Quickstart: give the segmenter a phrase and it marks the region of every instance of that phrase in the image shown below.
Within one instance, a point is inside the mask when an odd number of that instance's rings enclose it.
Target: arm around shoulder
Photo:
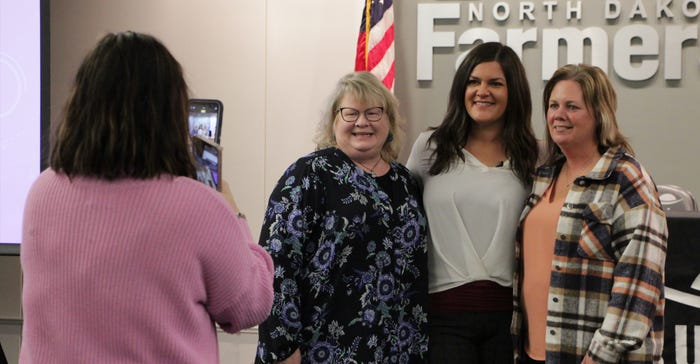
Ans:
[[[413,145],[407,161],[406,166],[411,172],[421,186],[423,181],[423,179],[427,174],[432,162],[432,153],[434,149],[429,146],[428,139],[433,133],[427,131],[419,134]]]

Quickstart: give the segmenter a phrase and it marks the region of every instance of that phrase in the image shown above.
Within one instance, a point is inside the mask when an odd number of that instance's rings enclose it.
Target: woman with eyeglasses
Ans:
[[[512,285],[516,226],[531,184],[538,154],[537,143],[531,127],[531,97],[524,68],[515,52],[510,48],[499,43],[491,42],[478,45],[468,53],[454,76],[447,111],[440,125],[419,135],[406,165],[416,174],[423,187],[423,198],[430,227],[429,295],[429,357],[431,363],[504,363],[513,364],[510,324],[512,313]]]
[[[395,97],[374,75],[365,72],[347,74],[338,82],[318,131],[316,151],[299,159],[285,171],[270,197],[260,238],[261,245],[271,254],[276,267],[274,304],[269,318],[259,326],[259,339],[256,363],[422,363],[427,349],[427,338],[424,328],[427,318],[427,272],[426,223],[417,184],[407,169],[396,161],[400,145],[400,118]]]

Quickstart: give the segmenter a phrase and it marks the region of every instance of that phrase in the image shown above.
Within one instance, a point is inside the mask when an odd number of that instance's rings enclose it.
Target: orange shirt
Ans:
[[[523,223],[523,263],[522,302],[527,328],[527,339],[525,343],[525,350],[530,357],[535,360],[545,360],[546,347],[545,340],[548,296],[552,261],[556,236],[556,229],[560,213],[566,197],[566,193],[561,193],[556,196],[552,196],[552,190],[557,183],[552,183],[540,200],[533,208]]]

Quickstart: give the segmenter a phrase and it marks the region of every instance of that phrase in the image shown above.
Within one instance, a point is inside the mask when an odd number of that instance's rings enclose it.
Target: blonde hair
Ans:
[[[543,109],[546,117],[549,106],[549,99],[554,88],[557,83],[564,80],[570,80],[578,83],[582,91],[584,101],[586,105],[592,112],[596,121],[596,135],[598,143],[598,149],[602,153],[610,147],[624,147],[628,153],[633,154],[633,150],[627,139],[622,133],[618,125],[616,117],[617,101],[616,93],[609,79],[603,70],[598,67],[584,64],[574,65],[570,64],[561,67],[555,72],[545,86],[543,93]],[[557,159],[562,153],[558,146],[553,142],[548,128],[545,129],[548,153],[547,165]]]
[[[329,99],[322,119],[318,126],[315,139],[317,149],[337,146],[334,133],[334,124],[339,116],[337,111],[344,96],[349,95],[361,103],[374,105],[378,104],[382,106],[385,114],[389,120],[389,137],[382,147],[381,154],[382,158],[389,162],[397,159],[401,148],[403,136],[402,129],[403,121],[398,111],[398,101],[377,77],[367,71],[348,73],[340,79]]]

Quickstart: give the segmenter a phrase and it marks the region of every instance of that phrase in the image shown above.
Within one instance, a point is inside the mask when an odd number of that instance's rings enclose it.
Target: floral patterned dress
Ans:
[[[422,363],[427,349],[425,326],[427,319],[427,266],[426,221],[417,184],[406,167],[393,162],[388,173],[380,177],[373,177],[359,169],[340,149],[328,148],[303,157],[287,169],[271,195],[260,238],[261,244],[272,255],[275,265],[275,299],[270,317],[260,325],[256,363],[271,363],[285,358],[300,347],[303,363]]]

